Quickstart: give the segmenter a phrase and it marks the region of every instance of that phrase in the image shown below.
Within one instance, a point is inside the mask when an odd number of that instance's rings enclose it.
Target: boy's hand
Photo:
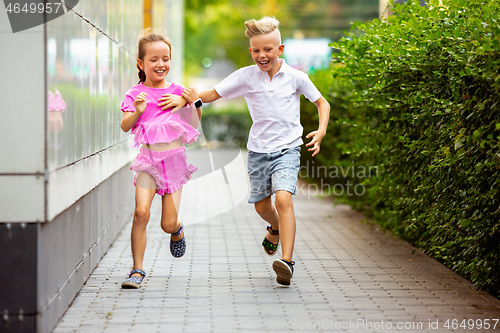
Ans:
[[[160,109],[162,110],[166,110],[172,108],[171,112],[175,112],[183,107],[187,104],[187,100],[183,97],[178,95],[169,94],[162,95],[164,96],[157,101],[162,102],[157,105],[162,108]]]
[[[312,140],[308,143],[307,142],[306,147],[312,147],[307,150],[313,152],[312,155],[313,157],[319,153],[320,152],[320,148],[321,142],[324,137],[327,133],[323,132],[317,130],[317,131],[310,132],[306,137],[307,138],[311,138],[312,136]]]
[[[326,134],[326,131],[329,120],[330,110],[330,106],[328,102],[322,97],[318,98],[314,103],[318,109],[319,117],[319,123],[318,130],[317,130],[310,133],[305,137],[313,139],[305,146],[308,147],[313,146],[307,150],[312,152],[313,157],[320,152],[320,147],[322,140]]]
[[[199,97],[197,89],[193,87],[188,87],[183,90],[182,96],[188,103],[192,103],[199,99]]]
[[[134,101],[134,106],[136,110],[139,114],[142,114],[144,112],[147,105],[147,98],[146,100],[147,95],[145,92],[141,92],[136,98]]]

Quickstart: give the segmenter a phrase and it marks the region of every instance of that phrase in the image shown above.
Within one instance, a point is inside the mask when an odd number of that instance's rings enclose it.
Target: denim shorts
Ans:
[[[271,153],[257,153],[252,151],[248,151],[248,172],[250,180],[250,196],[248,202],[253,203],[259,202],[279,190],[285,190],[295,195],[297,187],[297,179],[300,166],[300,146],[292,148],[284,149]]]

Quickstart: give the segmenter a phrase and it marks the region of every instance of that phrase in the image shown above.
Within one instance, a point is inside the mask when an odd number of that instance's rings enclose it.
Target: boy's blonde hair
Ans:
[[[266,16],[259,20],[254,20],[256,19],[249,20],[244,23],[246,27],[245,35],[249,38],[251,38],[255,36],[267,34],[277,30],[279,34],[278,25],[279,27],[279,22],[276,18],[272,17],[268,17]]]

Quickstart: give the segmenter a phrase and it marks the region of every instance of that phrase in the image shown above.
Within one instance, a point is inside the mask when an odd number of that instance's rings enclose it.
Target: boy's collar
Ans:
[[[281,66],[278,72],[278,73],[283,71],[284,72],[288,71],[290,67],[285,61],[285,59],[281,58],[280,57],[278,61],[282,62],[281,63]]]

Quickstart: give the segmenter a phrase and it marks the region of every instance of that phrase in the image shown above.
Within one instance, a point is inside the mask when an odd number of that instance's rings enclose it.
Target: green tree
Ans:
[[[225,0],[215,1],[185,0],[185,65],[187,77],[199,75],[202,71],[202,63],[204,58],[216,59],[228,59],[238,67],[253,64],[249,52],[244,51],[249,48],[249,43],[244,34],[244,21],[251,19],[258,19],[264,16],[274,16],[278,18],[283,39],[290,38],[297,36],[306,38],[315,37],[327,37],[336,41],[350,25],[355,20],[366,21],[378,16],[378,0],[306,0],[268,0],[264,1],[248,0]]]

